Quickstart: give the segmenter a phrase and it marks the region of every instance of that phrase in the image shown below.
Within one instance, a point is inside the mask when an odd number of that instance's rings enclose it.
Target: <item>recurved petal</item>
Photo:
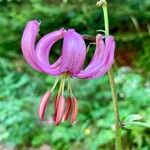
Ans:
[[[29,64],[30,64],[32,68],[38,70],[38,71],[42,71],[42,70],[39,66],[37,61],[35,57],[35,42],[39,29],[39,22],[35,20],[33,21],[29,21],[26,26],[24,30],[21,42],[21,46],[22,52],[24,57],[28,63]]]
[[[59,68],[60,68],[61,59],[61,55],[58,59],[54,64],[50,64],[49,60],[50,54],[51,49],[54,44],[59,40],[63,38],[64,34],[66,31],[64,29],[60,29],[60,30],[52,32],[46,35],[40,39],[37,45],[36,50],[36,55],[40,63],[40,67],[48,74],[53,75],[59,75],[61,72]]]
[[[99,33],[96,37],[96,49],[91,61],[87,67],[86,67],[84,71],[86,74],[86,70],[88,73],[88,70],[92,69],[95,65],[97,65],[102,62],[105,57],[104,55],[106,55],[105,50],[104,52],[105,46],[105,44],[103,40],[103,36],[100,34]]]
[[[114,38],[112,36],[108,36],[105,40],[105,44],[102,39],[102,37],[101,39],[99,35],[97,38],[96,49],[93,59],[86,69],[80,72],[77,76],[77,77],[82,78],[90,79],[91,78],[96,78],[102,76],[109,70],[113,63],[114,59],[115,43]]]
[[[110,50],[109,51],[108,54],[108,58],[106,60],[106,65],[104,65],[101,69],[101,71],[98,70],[94,78],[96,78],[102,76],[106,73],[107,73],[110,68],[111,68],[113,63],[114,63],[114,59],[115,47],[115,42],[113,37],[110,37],[106,39],[106,49]]]
[[[36,47],[36,53],[37,57],[42,64],[44,65],[48,65],[49,68],[54,68],[58,66],[54,64],[56,63],[54,63],[53,65],[50,65],[49,58],[50,52],[53,45],[59,40],[63,38],[65,31],[66,33],[65,29],[62,28],[62,29],[49,33],[40,39]],[[60,56],[59,59],[56,61],[57,63],[60,62]]]
[[[35,50],[35,43],[36,37],[38,33],[39,29],[39,25],[38,21],[34,20],[36,21],[29,21],[26,26],[25,28],[21,42],[21,48],[24,56],[26,60],[32,67],[33,68],[39,71],[52,75],[59,75],[60,73],[59,67],[61,60],[61,56],[54,64],[50,64],[49,61],[49,53],[53,44],[63,37],[65,30],[63,29],[58,30],[48,34],[42,38],[41,39],[38,43]]]
[[[44,115],[46,110],[47,104],[48,106],[49,99],[51,94],[50,91],[49,91],[45,93],[42,98],[39,106],[38,112],[40,120],[43,120],[44,119]]]
[[[84,63],[86,54],[86,46],[84,41],[81,35],[76,32],[72,29],[69,29],[64,35],[63,46],[61,59],[61,63],[60,68],[61,72],[70,72],[72,74],[76,74],[80,72]]]

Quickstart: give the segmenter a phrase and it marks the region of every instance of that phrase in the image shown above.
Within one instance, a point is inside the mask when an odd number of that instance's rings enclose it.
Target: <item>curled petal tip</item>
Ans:
[[[34,26],[37,27],[35,26],[39,27],[41,23],[40,21],[36,20],[32,20],[28,22],[27,25],[29,26],[33,26],[32,29],[34,29]]]
[[[66,32],[66,29],[63,27],[61,28],[59,29]]]
[[[38,112],[40,120],[43,120],[44,118],[45,111],[48,104],[51,93],[49,91],[45,93],[42,98],[40,103]]]
[[[103,39],[103,35],[99,34],[97,34],[96,39],[96,43],[100,43],[98,42]]]
[[[75,32],[75,29],[70,29],[67,31],[71,32]]]
[[[96,37],[96,39],[100,39],[98,38],[103,39],[103,35],[101,34],[97,34]]]
[[[60,34],[64,36],[66,32],[67,32],[65,28],[62,27],[60,30],[62,33]]]

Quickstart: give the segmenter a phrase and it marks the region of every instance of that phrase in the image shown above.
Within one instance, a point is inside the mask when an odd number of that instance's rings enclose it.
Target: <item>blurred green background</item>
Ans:
[[[75,28],[78,33],[96,35],[98,29],[104,29],[102,10],[96,7],[96,0],[9,0],[0,0],[0,150],[4,150],[4,147],[21,150],[36,149],[43,149],[48,150],[51,148],[55,150],[114,150],[114,136],[113,132],[114,116],[112,105],[111,95],[109,83],[107,75],[99,79],[91,80],[83,80],[73,79],[72,81],[74,94],[76,95],[79,105],[79,113],[76,124],[72,126],[70,123],[64,123],[57,127],[43,124],[38,120],[37,110],[41,95],[51,88],[54,78],[35,71],[27,64],[22,56],[20,48],[20,42],[23,30],[28,20],[41,19],[41,26],[39,36],[40,37],[47,33],[62,27],[69,28]],[[143,116],[145,121],[150,123],[150,45],[150,0],[108,0],[109,4],[110,32],[115,36],[117,44],[114,67],[115,73],[115,78],[117,86],[117,91],[120,107],[121,121],[131,114],[139,114]],[[130,130],[123,130],[122,137],[124,148],[126,150],[150,150],[150,129],[141,127]],[[51,59],[56,59],[60,52],[59,48],[56,46]],[[93,47],[89,53],[89,59],[93,56]]]

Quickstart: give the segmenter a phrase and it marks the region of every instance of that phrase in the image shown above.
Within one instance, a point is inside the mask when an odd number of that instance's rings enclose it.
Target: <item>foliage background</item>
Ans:
[[[64,123],[58,127],[41,124],[37,116],[37,110],[41,95],[51,87],[55,79],[37,72],[31,69],[25,62],[22,56],[20,48],[20,42],[23,30],[27,21],[34,19],[41,19],[40,37],[47,33],[62,27],[69,28],[75,28],[79,33],[86,34],[96,35],[98,29],[104,28],[103,21],[102,11],[95,6],[96,0],[80,0],[76,1],[70,0],[1,0],[0,3],[0,143],[12,148],[21,149],[29,149],[29,147],[37,148],[44,144],[50,145],[53,149],[60,150],[72,150],[76,149],[87,150],[110,150],[114,148],[114,138],[113,131],[114,117],[111,98],[111,94],[107,75],[99,79],[89,81],[74,79],[72,80],[74,91],[79,103],[79,113],[76,125],[72,126],[68,123]],[[140,0],[109,0],[110,32],[116,37],[117,45],[115,59],[116,57],[115,70],[115,77],[117,85],[117,91],[120,107],[121,119],[124,120],[129,114],[141,114],[144,118],[146,122],[150,123],[150,111],[149,107],[150,101],[150,79],[149,75],[150,63],[150,10],[150,0]],[[124,130],[122,136],[124,149],[150,150],[150,129],[141,127],[130,130]],[[54,61],[60,53],[59,49],[57,45],[51,59]],[[88,58],[92,57],[93,51],[91,48]]]

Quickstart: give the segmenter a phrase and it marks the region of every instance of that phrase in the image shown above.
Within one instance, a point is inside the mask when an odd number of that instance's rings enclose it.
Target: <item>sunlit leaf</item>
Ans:
[[[124,123],[129,122],[135,121],[143,119],[143,117],[141,115],[137,114],[132,114],[128,116],[127,116],[124,121]]]
[[[130,121],[132,122],[128,122],[124,123],[124,128],[131,129],[140,128],[138,127],[150,128],[150,123],[148,123],[137,121]]]

